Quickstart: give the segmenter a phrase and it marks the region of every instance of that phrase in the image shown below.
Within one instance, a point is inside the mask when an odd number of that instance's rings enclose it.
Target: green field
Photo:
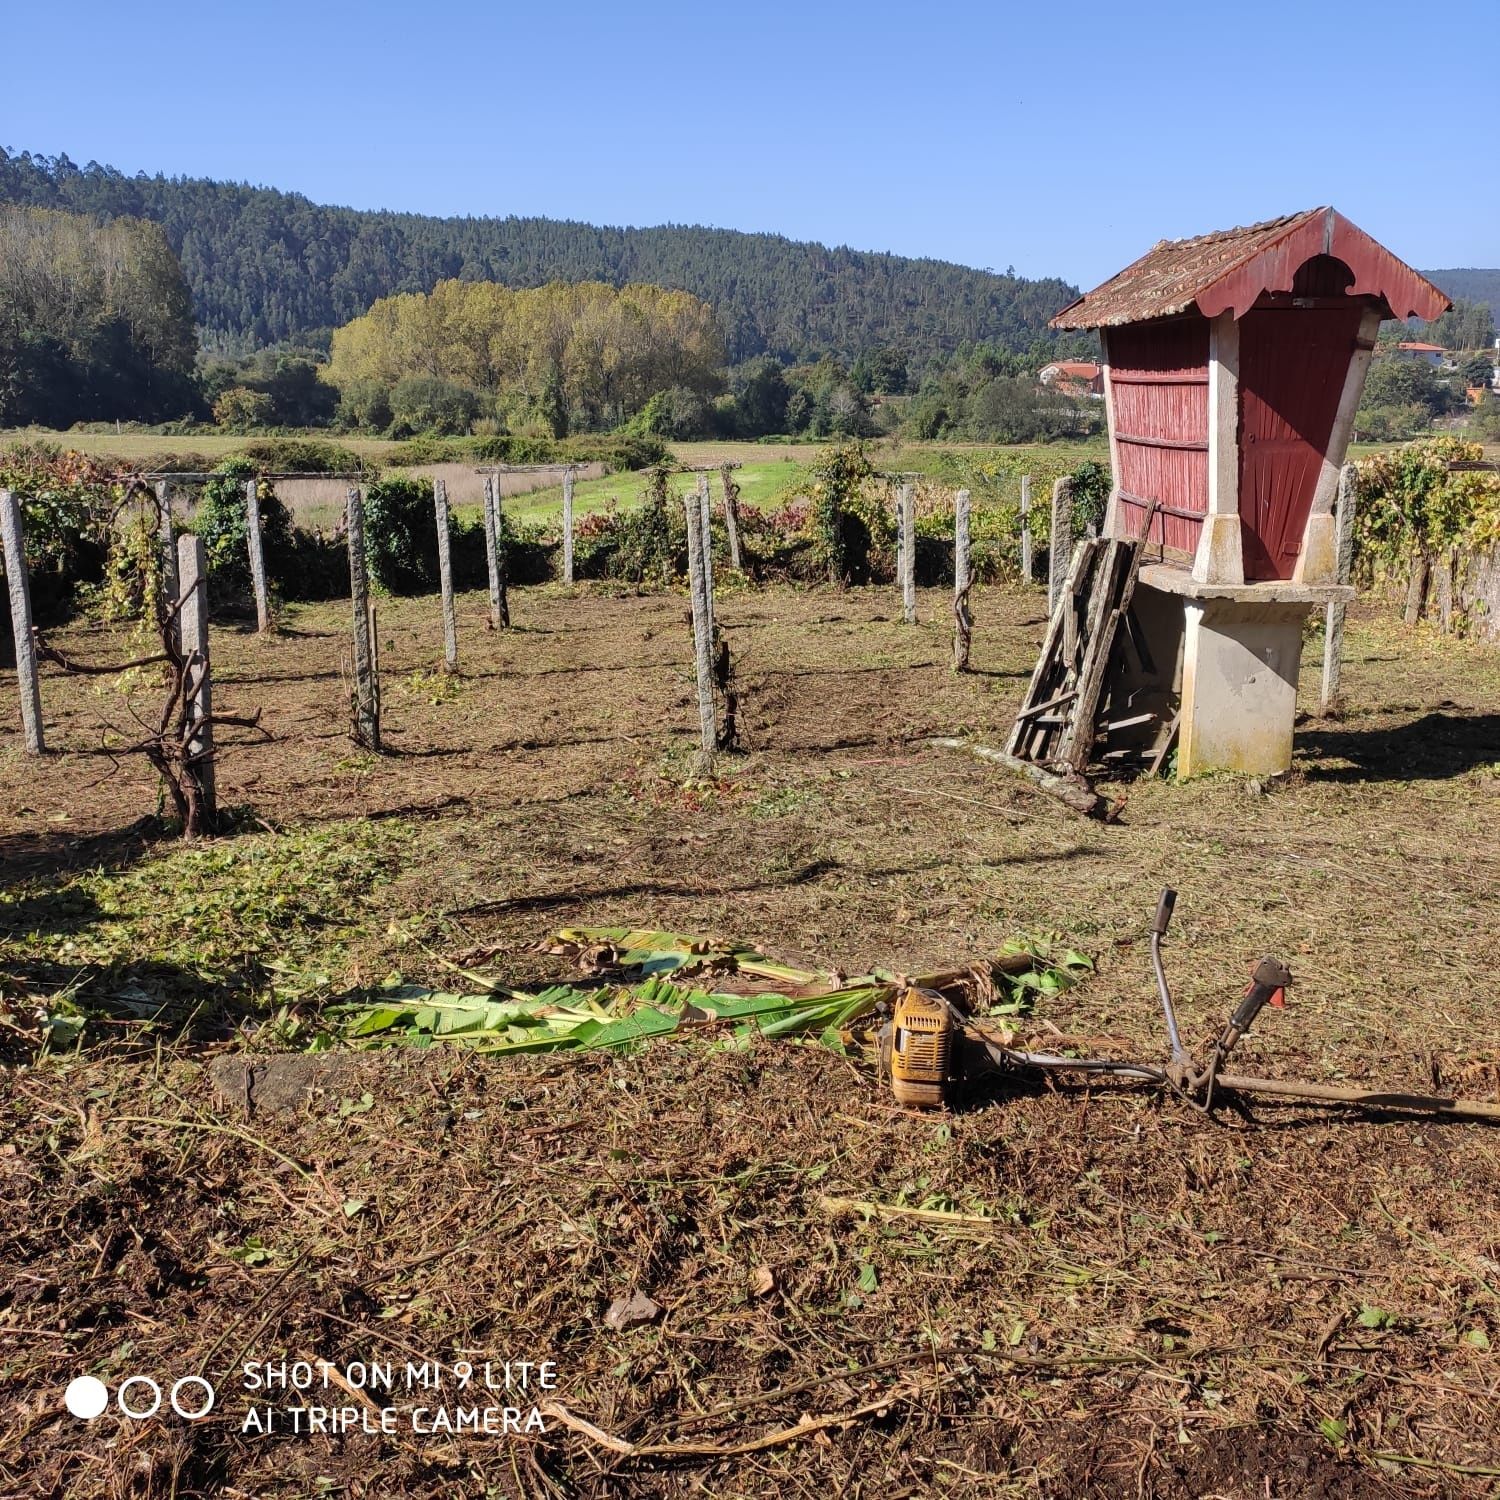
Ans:
[[[743,505],[775,509],[803,486],[809,464],[826,444],[813,441],[758,442],[706,441],[675,443],[671,449],[677,462],[685,467],[734,463]],[[1009,446],[945,443],[902,444],[883,439],[869,445],[873,463],[882,471],[940,475],[951,456],[964,453],[982,461],[1000,457],[1017,474],[1034,460],[1039,481],[1037,501],[1043,504],[1051,477],[1089,458],[1107,462],[1107,445],[1101,437],[1093,441]],[[250,437],[214,434],[175,438],[149,433],[95,433],[61,432],[31,428],[0,432],[0,445],[17,440],[41,440],[97,456],[133,461],[161,452],[199,453],[215,461],[241,450]],[[580,516],[615,505],[626,510],[642,502],[646,481],[642,473],[624,472],[576,482],[575,509]],[[341,508],[340,483],[309,478],[303,495],[286,496],[302,525],[331,526]],[[546,522],[561,514],[562,485],[538,474],[536,488],[506,498],[506,513],[518,521]],[[441,474],[447,479],[456,515],[466,520],[478,517],[479,507],[472,463],[418,466],[405,472],[421,475]],[[328,434],[327,440],[351,449],[378,465],[399,447],[383,439]],[[693,474],[677,474],[670,483],[674,494],[683,494],[697,482]],[[719,495],[718,475],[710,474],[713,493]],[[312,431],[306,435],[315,440],[324,435]]]

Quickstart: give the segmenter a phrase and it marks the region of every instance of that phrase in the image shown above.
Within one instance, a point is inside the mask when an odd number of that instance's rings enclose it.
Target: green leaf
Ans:
[[[1476,1326],[1466,1331],[1463,1336],[1464,1340],[1474,1348],[1481,1351],[1488,1351],[1491,1346],[1489,1337],[1483,1328]]]
[[[346,1217],[352,1218],[359,1214],[365,1206],[365,1200],[354,1198],[348,1198],[343,1201],[342,1208]]]
[[[1341,1446],[1347,1435],[1347,1424],[1340,1420],[1332,1418],[1324,1418],[1319,1423],[1319,1431],[1328,1441],[1336,1446]]]
[[[857,1281],[858,1289],[865,1294],[873,1293],[878,1288],[878,1276],[873,1265],[867,1262],[862,1264]]]
[[[1361,1327],[1372,1330],[1384,1329],[1394,1326],[1396,1322],[1395,1316],[1382,1308],[1369,1304],[1362,1304],[1356,1320]]]

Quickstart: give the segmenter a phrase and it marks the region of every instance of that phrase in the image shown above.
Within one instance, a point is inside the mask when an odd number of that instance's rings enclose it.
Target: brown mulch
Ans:
[[[907,1115],[889,1105],[865,1060],[786,1043],[718,1053],[672,1044],[627,1058],[487,1059],[446,1051],[278,1057],[272,1033],[230,1047],[143,1039],[0,1072],[0,1500],[13,1496],[1151,1496],[1494,1496],[1500,1483],[1500,1135],[1482,1126],[1358,1118],[1270,1105],[1217,1121],[1116,1087],[979,1094],[952,1116]],[[400,833],[391,879],[365,892],[330,986],[446,972],[424,953],[465,954],[516,984],[565,977],[535,946],[555,926],[625,922],[742,937],[793,963],[916,970],[961,961],[1017,931],[1051,928],[1098,956],[1098,977],[1041,1007],[1036,1026],[1162,1052],[1142,931],[1164,882],[1181,890],[1170,960],[1190,1038],[1210,1033],[1262,952],[1279,952],[1298,974],[1289,1013],[1266,1016],[1246,1049],[1257,1070],[1426,1088],[1435,1072],[1493,1098],[1500,1050],[1493,971],[1500,864],[1492,845],[1500,671],[1494,654],[1355,617],[1344,720],[1306,722],[1286,785],[1135,783],[1118,827],[1075,821],[1021,783],[926,739],[968,730],[999,743],[1041,633],[1035,596],[985,590],[976,602],[975,675],[948,672],[945,600],[923,594],[923,626],[903,630],[886,591],[729,593],[719,607],[740,661],[745,749],[709,790],[682,787],[693,738],[680,599],[518,590],[516,633],[489,635],[466,600],[460,683],[432,680],[442,636],[432,601],[381,601],[390,757],[353,751],[339,662],[346,606],[299,612],[277,639],[216,633],[222,703],[263,709],[276,740],[226,756],[219,782],[251,848],[280,829],[375,821]],[[44,892],[89,868],[149,869],[166,848],[140,819],[156,804],[151,776],[108,750],[125,700],[49,676],[45,700],[56,753],[38,766],[0,752],[0,888]],[[246,1360],[444,1363],[443,1396],[392,1392],[406,1426],[391,1436],[244,1433]],[[413,1404],[463,1404],[453,1364],[555,1358],[559,1380],[543,1436],[453,1438],[410,1431]],[[203,1370],[220,1399],[204,1422],[66,1417],[60,1391],[78,1373],[171,1380]],[[660,1311],[620,1329],[605,1317],[635,1293]],[[64,638],[80,655],[111,644],[80,629]],[[372,1411],[337,1387],[308,1400]]]

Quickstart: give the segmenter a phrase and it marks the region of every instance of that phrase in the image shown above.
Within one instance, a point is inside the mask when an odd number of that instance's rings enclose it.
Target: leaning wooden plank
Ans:
[[[1082,642],[1083,651],[1077,677],[1079,693],[1073,707],[1072,724],[1061,735],[1056,759],[1083,769],[1078,763],[1078,746],[1082,743],[1084,764],[1092,747],[1092,731],[1102,677],[1101,648],[1104,644],[1105,622],[1110,615],[1122,554],[1129,544],[1112,538],[1094,576],[1093,588],[1089,597]]]
[[[956,738],[935,738],[929,741],[934,747],[963,750],[979,758],[1021,773],[1034,782],[1040,790],[1051,796],[1075,813],[1105,821],[1113,821],[1118,812],[1118,806],[1095,792],[1086,779],[1079,775],[1054,773],[1032,762],[982,744]]]
[[[1049,675],[1061,638],[1065,618],[1081,573],[1086,570],[1096,544],[1089,541],[1081,541],[1075,550],[1068,574],[1068,582],[1058,608],[1053,611],[1032,676],[1022,700],[1022,709],[1043,701],[1055,688],[1049,688]],[[1017,753],[1024,746],[1025,721],[1018,719],[1007,745],[1007,753]]]
[[[1017,720],[1033,718],[1061,705],[1076,697],[1076,689],[1069,689],[1048,699],[1042,703],[1021,710],[1017,715]]]
[[[1130,607],[1147,538],[1157,510],[1157,502],[1153,499],[1147,509],[1140,537],[1135,542],[1113,543],[1094,597],[1099,603],[1092,628],[1088,651],[1091,659],[1080,682],[1079,695],[1075,703],[1073,729],[1064,739],[1065,757],[1076,771],[1083,772],[1092,754],[1100,699],[1120,620]],[[1121,559],[1126,559],[1126,568],[1115,599],[1114,567]]]
[[[1149,776],[1156,776],[1162,768],[1178,738],[1180,723],[1180,714],[1176,714],[1165,726],[1159,738],[1147,770]]]

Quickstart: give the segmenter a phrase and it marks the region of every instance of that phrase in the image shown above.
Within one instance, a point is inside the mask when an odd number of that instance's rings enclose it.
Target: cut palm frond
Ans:
[[[1092,964],[1071,949],[1055,956],[1048,944],[1018,940],[993,961],[911,977],[882,969],[854,979],[788,967],[743,944],[654,931],[623,928],[564,929],[549,940],[548,951],[572,955],[587,974],[613,973],[636,981],[583,989],[561,984],[528,995],[481,974],[461,970],[484,994],[462,994],[402,983],[381,987],[366,1001],[331,1008],[344,1039],[363,1045],[457,1043],[492,1052],[534,1052],[631,1048],[655,1037],[709,1031],[740,1042],[756,1034],[772,1037],[811,1035],[839,1050],[871,1028],[859,1026],[890,1005],[906,985],[940,990],[979,1013],[1014,1014],[1028,1009],[1034,994],[1054,994]],[[711,989],[687,983],[688,975],[723,978],[727,988]]]

